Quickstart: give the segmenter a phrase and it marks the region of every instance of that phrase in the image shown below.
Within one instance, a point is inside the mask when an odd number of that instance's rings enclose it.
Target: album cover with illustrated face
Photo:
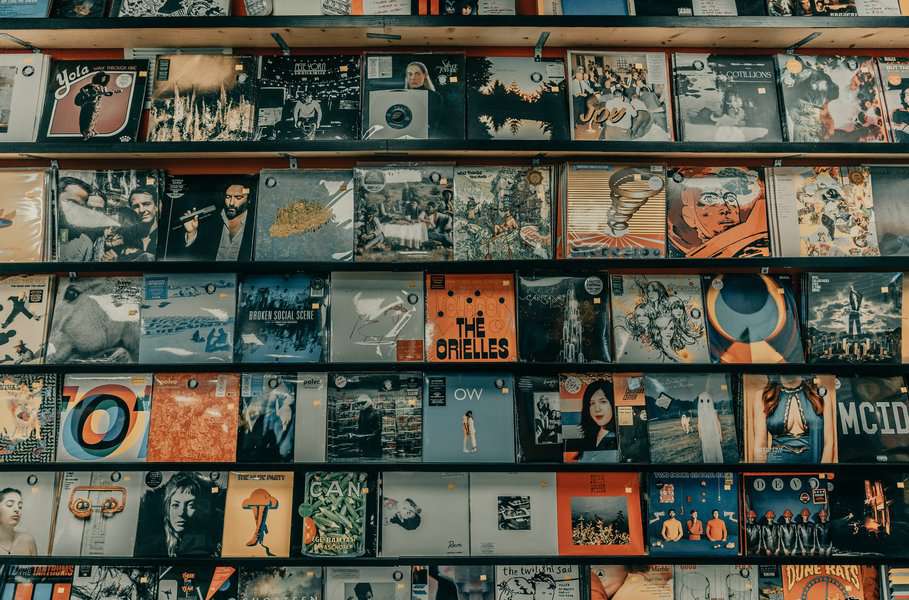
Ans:
[[[51,242],[49,204],[48,200],[51,189],[51,180],[50,171],[45,169],[0,169],[0,185],[5,192],[0,197],[0,228],[3,234],[0,238],[0,262],[40,262],[51,255]]]
[[[590,578],[589,582],[591,593],[606,595],[606,590],[616,590],[613,598],[641,600],[674,600],[673,583],[673,565],[648,565],[636,566],[616,565],[591,565],[590,570]]]
[[[47,86],[47,79],[51,59],[48,55],[33,53],[27,54],[6,54],[0,57],[0,141],[17,142],[33,142],[36,138],[40,116],[40,110],[44,103],[44,96]],[[0,16],[4,16],[4,10],[9,10],[10,4],[0,7]]]
[[[156,600],[157,567],[135,566],[100,566],[78,565],[74,573],[70,599],[75,600],[104,600],[112,597],[121,598],[129,598],[133,600]]]
[[[54,461],[57,439],[58,404],[57,387],[57,376],[53,374],[0,374],[0,463],[45,463]]]
[[[382,475],[381,524],[381,557],[430,556],[466,556],[470,553],[468,478],[468,473],[387,472]]]
[[[470,531],[471,555],[555,555],[559,552],[556,519],[556,473],[470,473]]]
[[[293,500],[293,472],[230,472],[225,508],[224,529],[222,541],[222,557],[289,557],[291,528],[294,511]]]
[[[76,568],[72,565],[46,565],[12,564],[6,567],[5,574],[5,581],[2,587],[3,598],[15,598],[23,600],[42,600],[46,598],[56,598],[62,600],[69,600],[73,576]]]
[[[239,580],[239,600],[322,600],[323,594],[323,567],[309,567],[261,566],[241,569]]]
[[[51,295],[53,276],[41,275],[12,275],[0,278],[0,365],[39,364],[44,361],[52,301]]]
[[[116,7],[111,9],[111,16],[124,17],[203,17],[226,16],[230,15],[230,0],[115,0]]]
[[[495,600],[512,600],[523,597],[531,597],[542,600],[581,600],[581,589],[579,572],[581,568],[576,565],[501,565],[495,567]]]
[[[369,546],[374,540],[374,536],[370,529],[375,529],[375,508],[370,491],[375,492],[375,477],[362,472],[306,472],[304,499],[297,512],[302,519],[302,555],[314,557],[358,557],[373,553]]]
[[[6,555],[45,556],[49,554],[51,530],[56,494],[55,482],[56,474],[52,472],[33,473],[19,472],[0,474],[0,527],[3,531],[5,538],[2,549]]]
[[[196,600],[203,598],[210,600],[236,600],[238,592],[238,569],[230,566],[198,567],[179,567],[167,566],[160,569],[157,583],[158,593],[158,600]]]
[[[294,457],[293,462],[301,463],[312,462],[326,462],[326,433],[328,373],[302,372],[296,374],[296,400],[297,410],[294,419],[295,423],[294,444]]]
[[[494,566],[440,565],[414,565],[412,569],[411,600],[442,600],[448,597],[461,599],[470,598],[477,600],[494,600],[496,592],[495,579],[495,570]]]
[[[556,463],[561,462],[563,449],[559,387],[559,376],[522,376],[517,379],[516,404],[516,419],[518,431],[518,444],[517,453],[519,462],[547,462]]]
[[[898,376],[890,377],[876,377],[868,375],[858,375],[849,377],[837,377],[837,446],[839,462],[847,463],[900,462],[909,460],[909,399],[904,379]]]
[[[718,600],[757,600],[765,598],[759,594],[759,587],[758,566],[745,564],[741,565],[685,565],[679,564],[674,567],[673,583],[676,597],[681,598],[699,598],[707,595]]]
[[[559,392],[560,431],[564,445],[563,462],[591,462],[614,463],[619,461],[616,412],[613,391],[612,375],[607,373],[588,373],[566,374],[559,374],[560,385]]]
[[[557,473],[558,538],[560,555],[602,555],[619,556],[642,555],[646,552],[641,523],[640,476],[636,473]]]
[[[295,423],[297,378],[291,375],[260,373],[243,373],[241,377],[241,392],[237,455],[238,462],[263,462],[267,463],[292,462],[294,455],[294,439],[297,428]]]

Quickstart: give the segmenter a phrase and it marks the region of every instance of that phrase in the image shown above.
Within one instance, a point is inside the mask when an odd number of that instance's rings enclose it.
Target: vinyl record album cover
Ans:
[[[49,206],[48,198],[51,192],[50,170],[31,168],[27,169],[0,169],[0,189],[5,190],[0,196],[0,227],[3,231],[0,241],[0,262],[40,262],[49,257],[51,244]]]
[[[215,54],[167,54],[158,56],[155,62],[152,88],[151,107],[149,111],[147,141],[152,142],[208,141],[246,141],[254,136],[255,109],[257,82],[255,77],[256,59],[252,57]],[[201,2],[206,0],[183,0]]]
[[[745,474],[742,481],[744,502],[743,513],[747,518],[744,525],[745,545],[745,556],[831,556],[834,552],[830,498],[838,488],[831,473],[764,473],[760,474]]]
[[[74,600],[103,600],[113,594],[133,600],[156,600],[157,567],[145,566],[103,566],[77,565],[73,579],[70,598]]]
[[[689,599],[707,597],[718,600],[759,600],[759,597],[763,600],[763,596],[759,596],[759,588],[758,566],[746,564],[736,565],[707,565],[679,564],[674,566],[674,575],[673,580],[676,597]]]
[[[868,375],[837,377],[837,446],[839,462],[847,463],[900,462],[909,462],[909,398],[903,377],[876,377]]]
[[[788,138],[792,142],[887,142],[881,87],[874,58],[867,56],[816,56],[781,54],[776,56]]]
[[[408,0],[272,0],[273,9],[272,14],[276,16],[325,15],[342,16],[353,15],[357,16],[366,15],[412,15],[412,3]]]
[[[636,473],[557,473],[557,510],[559,555],[600,555],[619,556],[642,555],[646,552],[641,524],[641,503],[639,486],[640,476]]]
[[[869,168],[874,205],[873,210],[876,233],[880,254],[884,256],[902,256],[909,255],[909,208],[901,200],[904,195],[905,182],[909,179],[909,170],[904,166],[873,166]],[[907,111],[907,125],[909,125],[909,111]],[[905,140],[909,143],[909,135]]]
[[[514,431],[515,393],[513,376],[508,373],[428,373],[424,375],[425,385],[423,400],[423,461],[428,462],[448,462],[465,463],[480,462],[511,463],[515,461]]]
[[[805,361],[800,331],[796,297],[790,277],[785,275],[741,274],[722,274],[714,276],[704,276],[704,299],[709,347],[712,359],[718,363],[800,363]]]
[[[674,140],[673,129],[672,102],[670,94],[667,56],[661,52],[604,52],[584,51],[568,51],[569,95],[569,113],[571,121],[571,140],[630,141],[670,141]]]
[[[224,530],[222,541],[222,557],[289,557],[291,528],[294,511],[293,500],[293,472],[232,472],[229,475],[225,508]]]
[[[140,345],[140,363],[165,363],[185,364],[194,363],[232,362],[234,358],[234,331],[236,316],[236,275],[231,273],[192,274],[145,274],[142,312],[142,341]]]
[[[613,463],[619,462],[617,425],[611,373],[563,374],[559,375],[560,381],[560,420],[561,434],[564,444],[564,462],[590,462]]]
[[[556,473],[486,473],[476,472],[470,474],[470,529],[471,555],[478,556],[511,555],[554,555],[558,554],[557,524],[554,516],[557,512],[556,493]]]
[[[43,374],[12,374],[0,372],[0,463],[53,463],[57,444],[58,405],[57,388],[57,376],[51,373]]]
[[[65,376],[60,405],[60,422],[56,460],[60,462],[146,462],[152,402],[152,375],[135,373],[90,375],[70,373]]]
[[[454,201],[454,260],[499,260],[548,259],[553,257],[552,205],[553,179],[550,167],[531,167],[498,166],[494,167],[459,167],[455,170]]]
[[[421,53],[415,54],[395,53],[391,54],[366,54],[362,91],[362,115],[361,138],[366,139],[465,139],[466,70],[464,54],[446,53]]]
[[[334,272],[331,276],[331,332],[330,353],[332,362],[411,362],[424,360],[424,286],[421,272],[356,273]]]
[[[354,237],[354,188],[352,171],[344,169],[332,170],[308,170],[264,170],[260,173],[256,222],[255,249],[255,260],[290,261],[353,261]]]
[[[554,600],[581,600],[580,567],[575,565],[495,565],[496,600],[507,600],[523,595],[536,597],[540,596]]]
[[[470,552],[469,529],[469,490],[467,473],[394,472],[385,472],[382,477],[381,522],[381,557],[433,556],[467,556]]]
[[[515,362],[517,358],[514,276],[510,274],[442,274],[426,273],[427,306],[426,336],[427,358],[428,362]]]
[[[39,364],[43,362],[46,346],[52,301],[51,295],[53,276],[43,275],[11,275],[0,277],[0,365]]]
[[[454,170],[451,164],[414,164],[395,166],[359,166],[354,168],[355,190],[355,252],[357,261],[443,261],[453,259],[453,224]]]
[[[142,472],[97,471],[93,472],[65,472],[61,474],[61,482],[54,529],[52,552],[53,556],[114,556],[131,557],[133,553],[142,483]],[[104,596],[87,596],[85,600],[101,600]]]
[[[806,322],[806,342],[808,361],[814,363],[845,362],[868,363],[899,363],[901,359],[901,337],[903,273],[811,273],[807,275],[805,318]]]
[[[610,362],[609,304],[606,274],[601,275],[592,274],[586,277],[525,275],[518,275],[518,326],[522,334],[519,339],[521,360],[536,362],[588,363]]]
[[[697,276],[685,275],[612,275],[611,280],[612,338],[615,346],[615,362],[634,362],[709,363],[709,356],[700,282]]]
[[[140,319],[140,306],[142,295],[142,278],[135,276],[103,277],[60,278],[57,283],[56,301],[54,305],[45,360],[49,364],[84,363],[136,363],[139,357]]]
[[[304,499],[298,511],[302,521],[303,532],[302,555],[312,557],[359,557],[367,554],[367,532],[372,514],[368,504],[373,498],[370,494],[370,480],[365,472],[306,472]]]
[[[565,62],[561,59],[549,59],[539,60],[529,57],[472,56],[467,59],[467,138],[473,140],[501,139],[550,140],[569,140],[568,123],[564,109],[566,97]]]
[[[241,280],[237,313],[237,335],[235,361],[242,363],[255,363],[288,361],[301,362],[322,362],[327,356],[329,280],[323,275],[297,274],[288,275],[250,275]]]
[[[230,15],[230,0],[167,0],[163,2],[159,0],[115,0],[116,8],[111,10],[111,16],[124,17],[203,17],[226,16]]]
[[[229,600],[236,599],[238,594],[238,568],[229,566],[199,566],[195,567],[185,566],[167,566],[160,569],[157,583],[158,595],[158,600]]]
[[[237,454],[237,462],[264,463],[292,462],[294,458],[296,403],[297,376],[272,373],[242,373],[241,378],[241,390]]]
[[[296,374],[296,402],[297,410],[294,419],[295,424],[294,443],[294,457],[293,462],[325,462],[326,458],[327,387],[328,374],[324,373],[305,372]]]
[[[656,3],[648,2],[641,0],[629,0],[629,4],[633,5],[633,14],[640,16],[723,16],[766,15],[762,0],[666,0]]]
[[[837,462],[836,416],[837,408],[837,379],[831,375],[778,375],[744,374],[741,386],[742,410],[744,414],[744,462],[776,464],[812,464]]]
[[[516,11],[515,0],[443,0],[442,5],[438,11],[433,10],[431,14],[454,15],[466,16],[481,15],[485,16],[490,15],[515,15]]]
[[[708,374],[674,375],[670,374],[646,374],[643,379],[646,402],[647,426],[650,443],[650,460],[655,463],[739,463],[738,439],[736,424],[736,409],[729,374],[712,373]]]
[[[881,600],[898,600],[906,594],[909,589],[909,568],[886,565],[881,568]]]
[[[909,554],[903,541],[909,531],[909,474],[903,472],[871,473],[865,474],[854,472],[840,474],[836,479],[836,487],[830,498],[831,510],[834,517],[832,521],[832,541],[835,555],[883,556],[889,558],[905,557]]]
[[[897,143],[909,143],[909,90],[909,58],[903,57],[879,57],[877,63],[882,86],[886,120],[890,135],[890,141]]]
[[[558,463],[562,461],[563,446],[561,420],[561,413],[558,376],[520,376],[517,381],[516,404],[517,437],[518,443],[517,453],[519,462],[541,462]]]
[[[227,175],[196,175],[169,177],[166,182],[165,203],[167,214],[165,238],[166,244],[161,258],[165,260],[188,261],[245,261],[251,259],[255,228],[255,213],[257,176],[231,174]]]
[[[0,475],[0,505],[3,511],[3,521],[1,525],[4,536],[3,552],[10,555],[47,556],[50,550],[50,540],[56,493],[55,482],[56,474],[52,472],[31,473],[25,472],[7,472]]]
[[[283,56],[263,56],[260,61],[256,111],[257,115],[256,140],[359,140],[360,96],[360,55],[315,55],[311,56],[287,55]]]
[[[41,108],[44,104],[43,98],[46,90],[50,61],[49,55],[33,53],[27,54],[5,54],[0,57],[0,141],[9,142],[32,142],[36,140]],[[4,11],[9,9],[11,4],[0,6],[0,16],[5,16]],[[17,2],[17,6],[22,6],[22,2]]]
[[[422,445],[422,405],[423,379],[420,373],[398,373],[334,374],[328,380],[327,457],[329,462],[391,461],[420,461]]]
[[[325,600],[406,600],[410,599],[411,581],[410,567],[326,567]]]
[[[619,458],[622,463],[645,464],[650,463],[650,450],[649,427],[644,381],[642,373],[614,373],[613,377],[613,391],[618,432]]]
[[[770,256],[770,240],[768,231],[767,210],[763,170],[759,168],[728,167],[688,167],[669,169],[668,174],[668,217],[667,232],[669,256],[675,258],[738,258]]]
[[[672,53],[673,78],[679,123],[679,137],[682,142],[727,142],[783,142],[783,138],[774,61],[770,56],[724,55],[700,53]]]
[[[69,600],[73,576],[76,568],[72,565],[46,565],[13,564],[6,566],[5,575],[5,581],[2,587],[2,597],[8,599],[15,598],[19,600],[41,600],[52,598],[63,600]]]
[[[856,16],[900,16],[900,3],[896,0],[841,0],[835,3],[822,0],[815,0],[811,2],[797,2],[793,0],[766,0],[769,16],[843,16],[847,17]]]
[[[48,16],[49,11],[52,0],[20,0],[14,4],[8,3],[0,6],[0,17],[5,18],[39,18]]]
[[[57,171],[56,194],[54,200],[56,259],[65,262],[154,262],[158,247],[158,223],[160,211],[160,192],[163,184],[161,172],[150,170],[64,170]]]
[[[70,18],[99,17],[106,17],[107,0],[55,0],[51,13],[51,17]]]
[[[247,567],[241,570],[239,580],[239,600],[322,600],[323,574],[322,567],[258,566],[254,568]]]
[[[647,475],[647,537],[650,556],[691,556],[704,557],[739,556],[739,494],[737,476],[729,472],[709,472],[683,473],[652,473]],[[676,577],[676,588],[682,583]]]
[[[148,462],[232,462],[236,460],[238,421],[240,394],[240,375],[235,373],[157,373],[154,378],[154,397],[148,456]]]
[[[443,600],[448,597],[454,600],[464,600],[468,598],[475,600],[494,600],[497,591],[495,580],[495,567],[489,565],[485,566],[473,565],[418,565],[412,567],[411,600]]]
[[[563,204],[563,229],[562,234],[566,258],[647,258],[664,256],[666,243],[666,178],[663,166],[642,167],[622,164],[614,165],[568,162],[565,168],[566,185]]]
[[[591,594],[603,598],[607,597],[607,591],[615,590],[613,597],[616,600],[674,600],[673,585],[673,565],[648,565],[636,566],[615,564],[617,565],[591,565],[590,570],[590,583]]]
[[[878,600],[880,594],[877,571],[878,567],[840,564],[832,565],[815,564],[807,565],[775,565],[767,564],[758,567],[759,572],[760,598],[778,598],[782,600],[800,600],[817,596],[824,598],[841,598],[861,600]]]
[[[224,507],[227,488],[227,472],[169,471],[149,471],[135,474],[143,477],[134,556],[140,557],[217,557],[220,553],[220,541],[224,516]]]

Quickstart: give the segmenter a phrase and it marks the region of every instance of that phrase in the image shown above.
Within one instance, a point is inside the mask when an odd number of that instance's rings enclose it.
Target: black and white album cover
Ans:
[[[362,117],[362,139],[465,139],[465,58],[464,54],[399,54],[366,54],[366,69],[363,80]]]
[[[836,394],[837,408],[837,442],[838,462],[844,463],[903,462],[909,461],[909,398],[903,377],[875,377],[868,374],[848,377],[838,377]]]
[[[517,380],[516,407],[518,438],[518,462],[535,462],[558,463],[562,461],[563,447],[560,406],[559,379],[557,375],[551,376],[522,376]]]
[[[496,594],[495,567],[488,565],[484,566],[474,565],[413,565],[411,600],[493,600]],[[559,600],[578,600],[576,599],[564,599],[560,597]]]
[[[114,7],[111,11],[111,16],[124,17],[196,17],[228,16],[230,12],[230,0],[114,0]]]
[[[134,600],[156,600],[157,567],[143,566],[102,566],[78,565],[75,570],[70,595],[71,600],[108,600],[112,598],[118,598]]]
[[[35,142],[47,85],[47,79],[51,58],[44,54],[31,53],[27,54],[0,54],[0,141],[15,142]]]
[[[360,55],[320,55],[308,56],[289,55],[285,56],[263,56],[259,64],[259,84],[257,102],[257,140],[321,140],[325,139],[354,140],[359,139],[360,95]]]
[[[469,533],[468,473],[385,472],[382,478],[381,531],[381,557],[430,556],[466,556],[470,554]]]
[[[674,96],[677,103],[680,137],[681,141],[708,141],[741,142],[749,141],[772,142],[783,141],[773,57],[763,56],[673,53]]]
[[[470,473],[470,531],[471,555],[558,555],[556,486],[556,473]]]

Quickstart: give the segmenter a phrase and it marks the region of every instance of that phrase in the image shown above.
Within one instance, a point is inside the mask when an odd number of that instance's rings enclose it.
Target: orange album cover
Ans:
[[[644,554],[640,493],[640,479],[638,473],[557,473],[557,510],[559,555],[587,555],[636,556]]]
[[[517,360],[514,278],[511,274],[430,274],[426,274],[426,350],[429,362],[513,362]]]
[[[877,600],[879,589],[877,583],[876,571],[873,567],[857,565],[813,565],[782,565],[782,599],[787,600],[794,600],[808,598],[847,598],[857,600]]]
[[[234,462],[236,457],[240,387],[240,375],[219,373],[161,373],[154,376],[153,397],[147,457],[148,462]]]
[[[293,509],[293,472],[231,472],[229,476],[222,543],[222,557],[289,557]]]

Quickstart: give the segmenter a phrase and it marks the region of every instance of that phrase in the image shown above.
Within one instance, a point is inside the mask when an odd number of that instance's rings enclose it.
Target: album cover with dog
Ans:
[[[0,372],[0,463],[45,463],[54,462],[57,441],[58,409],[57,376],[51,373],[39,374],[13,374]]]
[[[205,17],[226,16],[230,14],[230,0],[163,0],[115,0],[109,15],[119,17]]]
[[[574,555],[637,556],[645,554],[645,542],[641,524],[640,476],[636,473],[557,473],[557,511],[559,555]]]
[[[222,557],[289,557],[291,528],[295,511],[293,502],[294,472],[244,472],[230,471],[227,489],[222,547]]]
[[[0,198],[0,226],[3,230],[3,235],[0,239],[0,263],[17,262],[42,262],[52,255],[52,237],[51,229],[52,217],[49,200],[53,188],[51,169],[22,168],[24,169],[0,169],[0,185],[5,192]]]
[[[297,510],[302,520],[302,536],[301,549],[302,555],[312,557],[357,557],[371,555],[374,549],[373,544],[376,514],[375,497],[375,475],[351,471],[317,472],[306,472],[303,502]]]
[[[909,399],[904,379],[898,376],[882,377],[867,375],[837,376],[837,446],[839,462],[848,463],[899,463],[909,461]]]
[[[562,461],[563,447],[559,385],[558,375],[541,376],[522,376],[517,379],[516,402],[517,452],[518,462],[535,462],[558,463]]]
[[[4,544],[4,550],[11,555],[47,556],[50,551],[50,541],[56,496],[56,472],[8,472],[0,475],[0,496],[6,516],[3,525],[10,537]]]
[[[10,564],[5,569],[5,579],[2,589],[3,596],[7,598],[16,598],[22,600],[41,600],[45,598],[58,598],[62,600],[69,600],[75,567],[71,564],[47,565],[19,564]]]
[[[408,600],[411,596],[411,573],[409,565],[404,567],[326,567],[326,574],[324,600]]]
[[[235,600],[239,592],[238,579],[239,569],[231,566],[215,566],[211,567],[201,566],[166,566],[160,568],[157,584],[158,600],[197,600],[202,597],[208,600]]]
[[[242,373],[241,378],[241,390],[237,453],[237,462],[256,462],[269,463],[290,462],[294,461],[294,445],[297,428],[296,422],[297,412],[296,401],[297,377],[291,374],[263,373]]]
[[[475,472],[470,474],[470,539],[472,556],[510,555],[557,555],[559,550],[556,519],[552,517],[557,513],[555,473],[487,473]]]
[[[890,141],[897,143],[909,143],[909,90],[909,60],[905,57],[878,57],[877,64],[883,91],[884,112],[890,136]]]
[[[6,54],[0,57],[0,141],[9,142],[35,142],[41,115],[40,110],[44,103],[44,95],[46,91],[51,59],[49,55],[34,53],[26,54]],[[9,5],[0,7],[0,17]]]
[[[0,277],[0,368],[4,365],[39,364],[43,362],[46,348],[48,330],[51,314],[53,276],[43,275],[12,275]]]
[[[258,566],[253,568],[248,567],[241,570],[239,578],[239,600],[323,600],[323,567]]]
[[[568,564],[560,565],[495,565],[495,579],[496,589],[495,600],[507,600],[523,594],[532,595],[542,594],[554,600],[581,600],[582,595],[581,590],[580,574],[582,567]]]
[[[74,600],[103,600],[110,597],[112,592],[134,600],[155,600],[158,568],[150,566],[107,566],[77,565],[73,579],[70,598]]]

